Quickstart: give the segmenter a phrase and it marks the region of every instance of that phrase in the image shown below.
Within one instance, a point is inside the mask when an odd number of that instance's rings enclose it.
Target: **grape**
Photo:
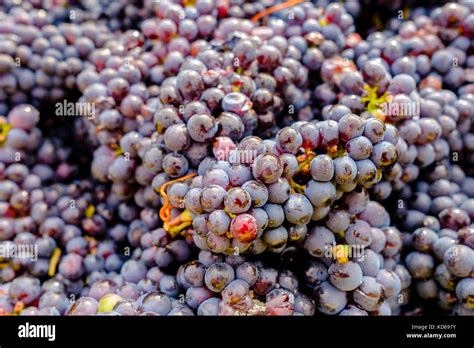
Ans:
[[[217,118],[216,122],[219,129],[219,136],[226,136],[234,140],[238,140],[242,138],[244,131],[244,125],[241,119],[236,115],[230,112],[224,112]]]
[[[294,310],[294,296],[289,290],[278,288],[273,290],[266,294],[266,306],[267,312],[271,315],[289,315],[293,314]]]
[[[132,316],[137,315],[138,311],[137,305],[135,303],[127,301],[119,301],[113,308],[113,312],[123,316]]]
[[[235,276],[235,272],[231,266],[223,262],[219,262],[212,265],[206,270],[205,277],[205,284],[210,290],[215,292],[219,292],[223,291],[226,286],[233,280]]]
[[[185,70],[180,72],[177,76],[176,85],[181,94],[186,98],[193,98],[198,97],[204,88],[204,83],[203,85],[202,79],[198,72],[191,70]],[[184,25],[182,21],[181,25]]]
[[[220,186],[225,189],[229,186],[229,179],[227,173],[222,169],[215,168],[209,170],[203,175],[202,180],[202,186],[216,185]]]
[[[312,205],[318,208],[324,207],[328,207],[332,204],[336,197],[336,190],[333,184],[328,182],[324,182],[310,181],[306,187],[304,192],[306,196],[311,201]]]
[[[314,315],[315,310],[315,306],[313,302],[309,297],[305,295],[300,293],[296,293],[295,296],[294,303],[294,307],[295,313],[300,313],[304,315],[310,316]]]
[[[123,265],[121,270],[121,274],[125,279],[125,281],[136,283],[145,277],[147,271],[146,266],[142,263],[138,261],[132,260],[127,260]]]
[[[237,186],[241,186],[252,179],[251,169],[247,166],[244,164],[234,164],[228,174],[229,180],[231,185],[236,187]]]
[[[311,174],[312,178],[316,181],[324,182],[329,181],[333,178],[334,174],[334,167],[333,160],[329,156],[325,155],[319,155],[314,158],[311,162],[310,166]]]
[[[417,252],[413,252],[406,256],[406,263],[407,267],[411,274],[415,279],[421,279],[430,277],[433,271],[434,263],[433,259],[430,255]]]
[[[298,280],[296,276],[293,272],[285,270],[286,271],[284,271],[280,273],[278,281],[281,287],[293,292],[297,291],[298,289]]]
[[[381,269],[377,274],[376,278],[375,278],[377,282],[383,285],[387,298],[393,298],[397,297],[400,292],[401,288],[401,284],[400,280],[396,274],[392,271]]]
[[[197,310],[197,315],[204,316],[214,316],[218,315],[218,310],[219,304],[221,300],[217,298],[213,297],[212,297],[200,303],[200,305]]]
[[[375,311],[380,307],[383,302],[385,298],[385,294],[383,286],[377,282],[375,278],[367,276],[362,278],[362,284],[354,292],[354,299],[355,303],[367,311]]]
[[[243,213],[238,215],[231,221],[229,230],[233,237],[238,241],[244,243],[248,243],[253,241],[257,236],[257,232],[258,228],[256,219],[250,214]]]
[[[351,224],[348,228],[345,234],[346,241],[351,245],[361,245],[365,247],[369,246],[371,244],[372,238],[371,228],[369,224],[362,220],[358,220]]]
[[[317,126],[315,124],[311,123],[304,123],[299,130],[300,135],[301,133],[302,141],[302,146],[305,148],[313,149],[317,147],[319,144],[320,138]],[[293,127],[295,127],[294,124]]]
[[[277,204],[282,204],[286,202],[290,196],[291,189],[287,179],[281,178],[278,181],[268,186],[268,196],[269,194],[268,200],[269,202]]]
[[[397,154],[396,149],[394,145],[386,141],[383,141],[378,143],[374,146],[371,158],[374,163],[379,167],[384,167],[393,164],[397,158]]]
[[[413,247],[422,252],[428,252],[432,250],[433,246],[436,242],[438,239],[438,235],[433,231],[427,228],[419,228],[413,232]]]
[[[399,133],[396,127],[392,125],[388,124],[387,126],[386,124],[386,129],[385,131],[383,140],[394,145],[398,145],[397,144],[400,139]]]
[[[210,213],[208,218],[207,225],[208,230],[213,233],[217,235],[222,235],[226,233],[229,229],[231,219],[227,213],[223,210],[214,210],[214,211]]]
[[[325,223],[326,223],[326,227],[328,227],[332,232],[336,233],[343,232],[349,227],[350,221],[350,215],[344,210],[339,209],[337,210],[333,210],[329,213]]]
[[[471,250],[474,246],[474,241],[473,243],[474,237],[474,230],[470,227],[465,227],[461,229],[460,229],[458,233],[459,237],[459,241],[463,244],[471,248]]]
[[[48,280],[47,280],[43,283],[42,287],[43,291],[63,292],[64,292],[65,288],[63,283],[53,278]]]
[[[328,268],[329,278],[330,282],[340,290],[349,291],[353,290],[359,286],[362,282],[363,274],[362,276],[362,271],[359,265],[353,262],[348,262],[341,264],[333,264]]]
[[[267,294],[276,287],[277,283],[278,271],[272,268],[260,268],[258,273],[258,277],[253,287],[254,292],[259,295],[265,295]]]
[[[350,157],[356,160],[361,160],[369,158],[373,150],[373,146],[369,139],[363,136],[358,136],[353,138],[347,142],[346,146],[346,150]]]
[[[83,264],[83,259],[79,254],[70,253],[63,257],[59,265],[59,272],[67,278],[72,280],[77,279],[82,276],[84,271]]]
[[[141,300],[138,308],[142,311],[148,311],[156,313],[160,315],[167,315],[172,309],[171,305],[171,301],[169,297],[164,294],[157,292],[152,292],[145,295]]]
[[[163,162],[162,164],[164,172],[169,176],[173,178],[182,177],[188,171],[189,167],[189,163],[187,159],[183,155],[179,154],[168,154],[163,158]]]
[[[350,140],[363,134],[364,128],[364,123],[362,119],[358,116],[353,114],[349,114],[340,118],[338,126],[339,130],[339,134],[342,140],[346,142]]]
[[[324,227],[319,226],[310,230],[308,236],[305,241],[304,247],[312,256],[319,257],[323,257],[327,249],[335,242],[335,238],[333,233],[328,229]]]
[[[303,139],[300,133],[293,128],[289,127],[285,127],[278,132],[276,136],[276,140],[279,147],[285,152],[289,153],[296,154],[303,143]]]
[[[187,289],[186,294],[186,302],[191,308],[196,309],[198,308],[201,303],[208,299],[213,295],[212,291],[211,291],[205,287],[191,287]]]
[[[236,92],[226,94],[222,100],[222,109],[225,111],[231,112],[241,116],[250,109],[251,101],[244,94]],[[246,42],[244,41],[240,41],[239,43]]]
[[[454,208],[446,208],[440,212],[439,217],[440,222],[442,227],[455,229],[459,229],[466,226],[470,223],[470,219],[466,212],[462,210]]]
[[[239,214],[248,211],[251,205],[251,197],[248,192],[241,188],[231,188],[226,194],[224,201],[225,208],[232,214]]]
[[[348,183],[354,181],[357,175],[357,166],[355,162],[348,156],[345,156],[334,159],[334,177],[337,183],[341,184]]]
[[[472,270],[474,266],[474,262],[473,251],[469,247],[462,245],[455,245],[446,250],[444,254],[444,263],[447,267],[450,272],[455,275],[461,277],[468,277]]]
[[[182,151],[186,149],[190,144],[190,138],[186,126],[182,124],[175,124],[167,128],[164,135],[164,140],[166,145],[170,150],[175,151]]]
[[[202,189],[200,197],[200,204],[204,211],[211,212],[215,210],[224,208],[224,199],[226,192],[221,186],[215,185],[209,185]]]
[[[282,176],[283,170],[281,163],[278,157],[272,154],[263,154],[258,156],[255,160],[252,165],[252,173],[254,177],[265,184],[270,184],[274,183]]]
[[[249,292],[249,284],[244,281],[239,279],[235,279],[226,286],[222,291],[222,301],[229,304],[235,304],[242,300]]]
[[[14,279],[11,284],[8,293],[9,297],[17,301],[21,301],[26,304],[30,304],[41,295],[41,287],[39,279],[27,276],[21,276]]]
[[[356,262],[360,267],[364,276],[375,277],[381,267],[381,262],[378,254],[370,249],[364,249],[363,255],[356,260]]]
[[[286,243],[288,239],[288,233],[286,229],[281,226],[274,229],[267,229],[264,233],[262,238],[265,243],[270,247],[274,249],[278,249],[286,244]]]
[[[426,300],[427,299],[434,299],[438,297],[438,287],[436,283],[433,279],[428,279],[430,280],[426,280],[417,282],[416,287],[417,292],[420,297]]]
[[[258,208],[264,206],[268,199],[269,194],[267,187],[263,184],[257,181],[252,180],[243,184],[242,187],[250,196],[252,201],[251,203],[252,207]]]
[[[210,139],[217,133],[218,127],[213,117],[209,115],[205,114],[196,114],[189,119],[187,123],[187,129],[191,138],[195,141],[200,142],[204,142]]]
[[[313,295],[315,301],[316,307],[319,311],[325,314],[333,315],[337,314],[343,310],[347,303],[347,297],[346,292],[340,290],[331,285],[329,282],[324,282],[316,288]]]
[[[456,295],[458,299],[467,309],[471,309],[472,307],[473,285],[473,279],[471,278],[467,278],[463,279],[457,284],[456,289]]]
[[[90,297],[81,297],[75,301],[67,311],[67,315],[92,315],[97,313],[98,307],[98,302],[94,299]]]
[[[228,249],[230,244],[230,240],[225,236],[219,236],[212,233],[209,233],[206,238],[207,245],[210,250],[216,253],[224,252]]]
[[[363,135],[369,139],[373,144],[380,142],[383,138],[385,132],[386,126],[380,120],[373,118],[368,118],[364,123],[364,131]]]
[[[23,129],[28,131],[33,129],[40,120],[39,111],[35,108],[30,105],[26,104],[21,104],[12,109],[8,116],[9,121],[13,127]]]
[[[300,194],[291,194],[284,206],[285,216],[287,220],[291,223],[296,224],[306,224],[310,221],[313,210],[310,201],[304,195]]]
[[[98,301],[107,294],[113,293],[117,293],[118,288],[117,284],[113,281],[111,280],[107,280],[103,279],[105,280],[100,280],[95,282],[91,287],[89,291],[89,296],[93,298]]]
[[[361,160],[356,162],[358,172],[356,177],[357,183],[367,188],[374,186],[380,179],[380,173],[377,168],[375,164],[370,160],[366,159],[367,160]]]
[[[458,278],[451,273],[448,269],[445,264],[441,263],[436,268],[435,272],[434,277],[439,284],[444,288],[448,290],[454,290],[455,285],[458,279]]]
[[[139,298],[140,292],[137,285],[133,283],[126,282],[126,283],[119,288],[118,287],[117,294],[126,300],[131,300],[135,301]]]
[[[241,279],[245,281],[249,286],[253,286],[257,280],[258,278],[259,271],[257,267],[253,264],[248,262],[243,263],[237,267],[236,271],[236,275],[237,279]]]

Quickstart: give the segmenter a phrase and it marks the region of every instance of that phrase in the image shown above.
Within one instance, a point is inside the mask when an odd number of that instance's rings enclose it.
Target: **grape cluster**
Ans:
[[[89,64],[88,58],[92,51],[101,46],[113,36],[106,26],[81,21],[75,18],[74,9],[70,14],[71,18],[67,18],[67,13],[58,6],[53,6],[51,11],[40,8],[35,8],[25,2],[18,6],[13,6],[0,13],[2,24],[0,35],[1,42],[0,49],[0,113],[4,114],[8,111],[9,107],[30,102],[37,106],[43,102],[53,103],[66,98],[68,94],[74,94],[78,84],[77,77]]]
[[[415,315],[436,313],[474,315],[474,180],[472,168],[474,161],[474,62],[471,45],[474,32],[474,7],[470,0],[423,7],[410,3],[411,13],[395,11],[396,5],[380,5],[390,14],[382,30],[378,13],[372,14],[366,2],[277,0],[246,2],[239,0],[78,1],[68,4],[58,1],[7,2],[0,5],[0,267],[0,314],[24,315]],[[90,107],[88,114],[67,108]]]
[[[328,216],[344,195],[358,188],[363,189],[373,186],[381,179],[383,169],[395,163],[397,156],[395,145],[384,140],[385,132],[384,123],[373,118],[364,121],[359,117],[349,113],[337,121],[300,121],[297,127],[284,127],[277,134],[274,140],[263,140],[256,136],[245,137],[237,146],[229,137],[214,143],[213,151],[217,158],[205,158],[198,167],[198,174],[190,185],[183,183],[173,183],[168,190],[171,201],[186,209],[180,216],[182,221],[191,213],[195,243],[214,252],[244,252],[248,250],[260,255],[266,248],[274,252],[282,252],[287,246],[287,242],[304,240],[308,223],[321,220]],[[365,207],[351,207],[351,212],[362,213]],[[218,160],[223,153],[228,160]],[[344,232],[338,229],[335,233]]]
[[[473,217],[474,197],[472,190],[465,187],[472,185],[472,178],[467,177],[461,168],[447,163],[440,163],[432,173],[427,174],[426,181],[419,181],[414,189],[403,191],[403,197],[407,197],[408,206],[401,205],[397,211],[398,217],[401,221],[402,231],[414,231],[403,233],[406,252],[405,264],[416,284],[415,295],[425,299],[436,300],[442,309],[453,312],[460,315],[472,313],[469,297],[469,287],[472,287],[472,264],[474,260],[472,237],[473,232],[471,222]]]

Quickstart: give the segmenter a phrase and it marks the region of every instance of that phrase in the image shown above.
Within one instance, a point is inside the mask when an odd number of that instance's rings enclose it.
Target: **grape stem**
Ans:
[[[59,262],[61,255],[61,249],[59,248],[55,248],[51,257],[50,262],[48,273],[49,276],[52,277],[55,275],[57,266]]]
[[[297,160],[299,164],[298,168],[293,175],[294,176],[299,173],[301,172],[302,174],[307,175],[309,171],[309,166],[311,162],[311,161],[318,155],[311,150],[310,148],[306,149],[304,154],[297,156]],[[306,185],[301,185],[295,182],[293,178],[289,178],[288,181],[290,185],[292,192],[293,193],[297,192],[300,193],[304,193],[304,188],[305,190]]]
[[[2,269],[10,266],[11,262],[9,261],[0,261],[0,269]]]
[[[170,220],[171,210],[173,207],[170,203],[167,194],[165,190],[168,186],[176,182],[179,182],[187,180],[197,175],[196,173],[193,173],[186,176],[173,180],[169,181],[161,186],[159,190],[160,193],[164,200],[164,204],[160,210],[159,215],[163,222],[169,222]]]
[[[167,222],[164,222],[163,226],[164,230],[173,236],[173,237],[180,233],[181,231],[192,224],[192,215],[188,209],[185,209],[180,215],[171,220]]]
[[[0,120],[0,146],[1,146],[6,142],[9,131],[13,128],[10,124],[6,123],[4,120]]]
[[[225,207],[224,206],[224,211],[228,214],[231,219],[232,217],[232,219],[236,217],[236,215],[232,213]]]
[[[94,214],[95,213],[95,209],[94,205],[91,204],[86,208],[85,215],[87,218],[91,218]]]
[[[388,102],[388,98],[390,94],[387,92],[383,93],[380,97],[377,96],[378,86],[370,87],[368,84],[364,85],[364,90],[367,91],[367,95],[363,97],[360,99],[362,103],[367,103],[366,110],[375,115],[382,107],[383,105],[384,104]]]
[[[258,22],[260,19],[271,14],[272,13],[280,11],[286,8],[292,7],[305,1],[303,0],[290,0],[270,7],[258,13],[251,18],[251,21],[254,23]]]
[[[338,245],[333,246],[333,254],[337,262],[338,263],[342,263],[340,264],[346,263],[350,260],[348,259],[349,253],[349,245],[340,244]]]
[[[13,311],[13,315],[20,315],[21,311],[25,308],[25,304],[21,301],[17,301],[15,304]]]
[[[292,179],[294,178],[289,178],[288,181],[290,185],[293,194],[294,193],[299,193],[304,194],[304,190],[306,186],[307,185],[301,185],[297,183]]]

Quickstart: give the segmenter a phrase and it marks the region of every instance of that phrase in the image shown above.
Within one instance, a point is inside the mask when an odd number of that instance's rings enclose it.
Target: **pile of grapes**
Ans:
[[[467,0],[419,7],[408,1],[399,8],[384,1],[222,0],[3,0],[0,6],[0,315],[352,315],[474,315],[474,2]],[[381,19],[379,10],[391,15]]]

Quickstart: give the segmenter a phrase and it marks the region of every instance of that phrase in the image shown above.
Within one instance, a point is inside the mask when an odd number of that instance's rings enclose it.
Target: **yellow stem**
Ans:
[[[174,237],[178,234],[184,229],[192,224],[192,215],[188,209],[185,209],[180,215],[169,221],[165,221],[163,225],[163,228],[170,234]]]
[[[168,186],[176,182],[179,182],[187,180],[197,175],[196,173],[193,173],[174,180],[169,181],[161,186],[159,190],[159,191],[161,195],[164,199],[164,203],[162,207],[159,212],[159,215],[163,222],[169,222],[170,220],[171,211],[173,207],[170,203],[167,194],[165,190]]]
[[[48,274],[51,278],[52,277],[55,275],[57,265],[58,265],[61,255],[61,249],[59,248],[55,248],[51,257],[50,262]]]

